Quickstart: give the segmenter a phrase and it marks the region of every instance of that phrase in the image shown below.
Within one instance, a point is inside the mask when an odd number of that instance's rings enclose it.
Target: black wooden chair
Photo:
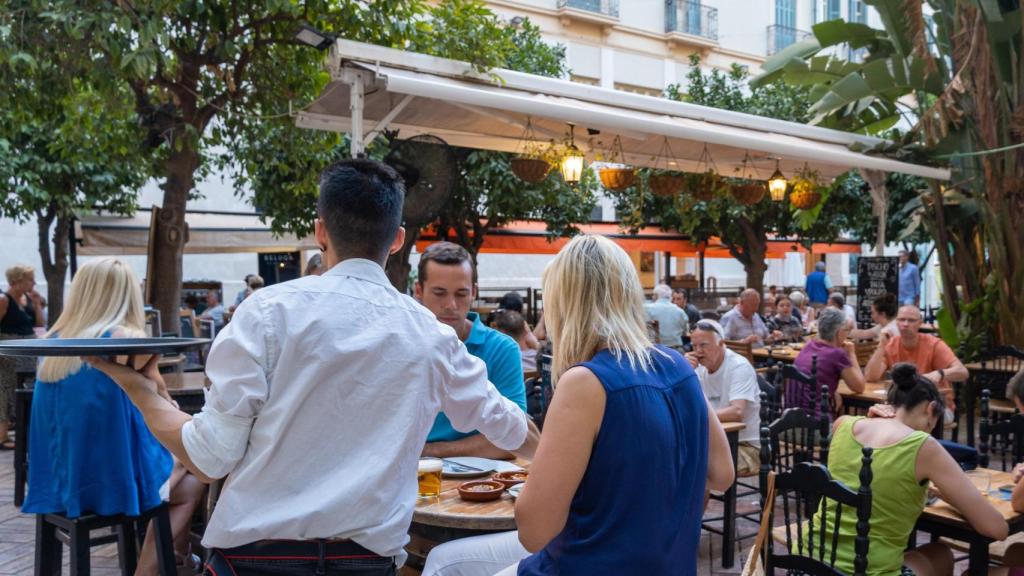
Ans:
[[[1006,399],[1006,386],[1015,373],[1024,368],[1024,351],[1012,346],[1002,346],[983,351],[975,358],[974,363],[980,364],[980,368],[971,369],[965,388],[960,395],[967,417],[966,436],[968,444],[974,446],[974,407],[981,390],[988,389],[990,393],[990,407],[994,421],[1016,413],[1012,402]],[[957,441],[957,434],[955,430],[953,440]],[[960,385],[954,385],[955,390]]]
[[[1011,416],[994,420],[990,405],[991,401],[991,394],[988,389],[984,389],[981,394],[981,418],[979,427],[980,441],[978,446],[980,467],[989,468],[993,448],[1001,461],[1001,469],[1005,471],[1024,459],[1024,415],[1018,413]],[[999,442],[993,442],[993,437],[999,438]]]
[[[795,466],[791,471],[778,474],[775,480],[777,499],[781,497],[784,524],[774,531],[785,552],[777,553],[772,543],[765,543],[763,560],[766,574],[773,574],[777,571],[800,574],[838,576],[845,574],[835,567],[839,542],[838,532],[843,514],[855,513],[857,518],[854,546],[854,576],[866,574],[869,545],[870,517],[871,513],[872,449],[865,447],[862,453],[859,490],[854,491],[832,478],[826,467],[818,463],[803,462]],[[767,441],[767,429],[762,429],[763,442]],[[828,524],[832,515],[831,530]]]
[[[780,361],[762,368],[763,372],[758,374],[758,380],[761,401],[760,410],[760,419],[762,426],[774,421],[782,416],[783,406],[781,371],[783,365]]]
[[[797,464],[804,462],[815,462],[827,464],[830,439],[829,418],[812,414],[802,408],[790,408],[785,410],[780,418],[766,425],[762,425],[761,434],[761,458],[760,485],[765,487],[769,471],[773,471],[779,474],[792,471]]]
[[[815,354],[812,358],[810,373],[805,373],[790,364],[783,365],[779,373],[779,383],[776,385],[782,389],[783,408],[801,407],[814,410],[816,417],[821,410],[827,416],[833,413],[834,403],[826,387],[823,395],[817,380],[817,358]],[[806,406],[803,401],[806,390],[810,392],[811,406]]]
[[[551,373],[552,367],[552,358],[550,354],[543,354],[538,356],[538,368],[539,376],[526,381],[527,409],[528,414],[534,421],[538,428],[542,429],[543,425],[553,392]]]

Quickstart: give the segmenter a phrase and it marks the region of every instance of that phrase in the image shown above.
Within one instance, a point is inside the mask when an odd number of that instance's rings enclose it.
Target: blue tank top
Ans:
[[[625,361],[620,365],[611,353],[601,350],[591,361],[580,364],[593,372],[604,386],[607,397],[603,420],[584,476],[572,501],[565,527],[543,550],[519,562],[519,576],[552,575],[695,574],[707,471],[708,445],[707,406],[698,379],[688,362],[678,352],[659,345],[653,355],[653,369],[645,372],[633,371]]]

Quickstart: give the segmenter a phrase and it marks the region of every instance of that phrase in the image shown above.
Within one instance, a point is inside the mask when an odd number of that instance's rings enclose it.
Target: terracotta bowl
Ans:
[[[467,501],[482,502],[495,500],[500,498],[505,489],[505,485],[500,482],[492,480],[477,480],[461,484],[458,488],[460,498]]]
[[[523,483],[526,479],[529,473],[525,471],[507,471],[505,472],[501,472],[495,473],[492,477],[492,479],[501,483],[507,488],[517,484]]]

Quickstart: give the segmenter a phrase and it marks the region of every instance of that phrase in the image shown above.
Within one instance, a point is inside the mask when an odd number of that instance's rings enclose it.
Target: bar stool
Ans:
[[[138,547],[149,521],[154,520],[155,539],[160,576],[176,576],[176,570],[171,529],[167,502],[133,517],[119,515],[113,516],[85,515],[72,519],[60,514],[38,514],[36,525],[35,576],[57,576],[61,575],[63,544],[67,544],[70,551],[70,575],[75,576],[88,576],[90,572],[90,549],[94,546],[117,542],[119,562],[123,576],[132,576],[136,570]],[[91,537],[91,531],[113,527],[115,533],[96,537]]]

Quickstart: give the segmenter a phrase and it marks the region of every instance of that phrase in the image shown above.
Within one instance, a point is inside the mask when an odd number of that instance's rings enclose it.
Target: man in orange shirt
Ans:
[[[894,337],[884,331],[880,336],[879,345],[867,364],[865,371],[865,377],[869,382],[881,380],[884,374],[896,363],[905,362],[914,364],[922,375],[932,381],[946,395],[947,414],[946,421],[952,421],[952,411],[955,407],[951,383],[965,381],[969,375],[967,369],[945,342],[935,336],[918,333],[923,320],[920,311],[916,306],[908,305],[899,308],[896,320],[899,336]]]

